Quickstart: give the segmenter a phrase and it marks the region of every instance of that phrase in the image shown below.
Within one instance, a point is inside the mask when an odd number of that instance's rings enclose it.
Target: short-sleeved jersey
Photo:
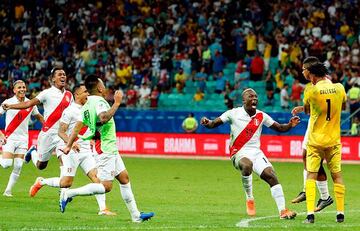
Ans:
[[[36,97],[43,105],[44,109],[44,120],[46,121],[51,114],[53,113],[60,103],[64,97],[65,92],[67,91],[63,91],[53,86],[50,88],[46,89],[39,93]],[[59,126],[59,121],[61,120],[58,120],[49,130],[49,132],[52,132],[57,134]],[[69,100],[71,103],[73,100],[72,94]],[[64,111],[60,111],[61,114]],[[60,114],[59,117],[61,116]]]
[[[262,125],[269,127],[273,125],[274,121],[269,115],[259,110],[256,110],[256,114],[254,116],[250,117],[243,107],[237,107],[239,108],[234,108],[223,113],[220,117],[223,123],[228,122],[230,123],[231,132],[230,133],[230,145],[232,146],[234,142],[237,138],[248,125],[252,119],[254,117],[259,114],[262,114],[262,120],[255,123],[259,123],[258,128],[247,143],[242,147],[251,148],[260,148],[260,137],[262,130]]]
[[[340,144],[340,124],[342,105],[346,100],[346,94],[343,86],[339,83],[333,84],[326,80],[321,80],[315,85],[306,89],[304,93],[304,106],[310,106],[309,133],[309,140],[308,145],[320,147],[328,147]]]
[[[14,140],[18,141],[26,140],[28,140],[28,131],[29,123],[31,115],[35,115],[39,114],[38,108],[35,105],[34,107],[22,110],[32,110],[26,117],[21,119],[22,121],[9,137],[6,138]],[[6,116],[5,121],[6,125],[5,130],[6,130],[9,124],[14,120],[15,116],[17,116],[20,110],[15,109],[11,109],[7,111],[6,112]],[[6,100],[2,103],[5,104],[15,104],[20,103],[16,96],[14,96]],[[1,106],[0,109],[0,115],[4,114],[5,112]],[[28,101],[30,99],[25,98],[25,101]]]
[[[73,102],[71,105],[64,110],[60,120],[60,122],[67,124],[68,126],[67,132],[66,132],[68,136],[70,136],[76,124],[76,122],[81,121],[82,117],[81,116],[81,111],[82,105],[77,104]],[[91,150],[90,145],[90,141],[88,140],[84,140],[80,139],[76,142],[80,145],[80,149],[82,149]]]
[[[110,106],[106,100],[102,97],[98,96],[89,96],[87,102],[83,107],[81,111],[82,118],[82,122],[90,129],[92,134],[95,141],[95,149],[98,154],[104,153],[111,154],[118,154],[118,150],[116,142],[117,142],[116,137],[116,128],[114,119],[112,118],[104,124],[99,124],[99,114],[109,110]]]

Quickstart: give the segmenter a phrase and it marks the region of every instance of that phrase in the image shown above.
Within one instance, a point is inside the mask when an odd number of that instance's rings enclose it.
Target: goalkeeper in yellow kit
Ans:
[[[306,183],[307,217],[304,223],[314,223],[315,195],[315,191],[316,185],[315,183],[322,158],[326,160],[334,183],[334,189],[337,213],[336,218],[337,222],[344,222],[344,200],[345,188],[341,172],[341,153],[340,130],[340,120],[342,108],[345,108],[346,98],[346,94],[343,86],[339,83],[331,83],[326,80],[327,68],[321,63],[317,63],[302,71],[309,72],[310,80],[314,86],[304,92],[304,107],[305,113],[310,114],[309,139],[307,147],[307,153],[306,162],[308,173]]]

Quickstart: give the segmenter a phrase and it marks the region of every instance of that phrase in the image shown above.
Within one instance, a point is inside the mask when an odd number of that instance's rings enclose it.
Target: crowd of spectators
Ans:
[[[289,88],[288,101],[299,104],[299,92],[304,81],[301,71],[301,62],[304,57],[311,55],[316,56],[327,65],[333,82],[341,82],[347,91],[356,83],[360,84],[359,37],[359,2],[355,0],[295,0],[253,1],[231,0],[172,0],[168,1],[154,0],[114,0],[110,1],[84,0],[39,0],[34,1],[16,0],[0,2],[0,102],[11,94],[11,82],[21,78],[28,83],[29,97],[36,95],[40,90],[49,87],[48,75],[53,66],[62,66],[67,74],[69,88],[82,81],[85,75],[92,73],[99,75],[110,89],[109,101],[115,89],[122,89],[125,93],[124,106],[133,107],[156,108],[159,95],[174,91],[182,94],[187,81],[194,81],[198,89],[195,100],[203,100],[208,80],[217,80],[215,94],[222,94],[229,106],[233,106],[235,92],[245,87],[248,79],[255,81],[266,81],[266,85],[267,105],[272,105],[274,94],[279,94],[285,86]],[[227,63],[236,63],[235,74],[225,76],[223,71]],[[289,108],[288,102],[284,102],[284,108]]]

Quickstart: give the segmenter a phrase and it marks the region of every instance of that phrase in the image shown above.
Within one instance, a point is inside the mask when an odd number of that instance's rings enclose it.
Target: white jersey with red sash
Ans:
[[[65,109],[61,117],[60,122],[67,124],[68,124],[67,135],[70,136],[76,124],[76,122],[81,121],[81,105],[74,103],[73,102],[70,106]],[[80,145],[81,152],[83,152],[82,150],[86,149],[86,151],[91,152],[90,142],[91,141],[87,140],[78,139],[76,142]],[[84,127],[80,130],[79,135],[83,135],[88,131],[88,127]],[[64,145],[64,143],[61,144]]]
[[[253,148],[260,149],[260,137],[262,129],[262,125],[269,127],[274,123],[274,120],[267,114],[259,110],[256,110],[256,114],[254,116],[250,117],[243,107],[239,107],[227,111],[222,114],[220,118],[224,123],[229,122],[231,127],[230,140],[230,155],[232,156],[242,149],[245,148]]]
[[[70,91],[63,91],[53,86],[52,87],[41,92],[35,97],[43,104],[44,110],[44,115],[45,123],[42,130],[44,132],[58,133],[59,123],[61,116],[63,112],[70,104],[73,101],[73,97]]]
[[[29,122],[31,115],[35,115],[39,114],[38,108],[36,106],[25,109],[18,110],[14,109],[9,109],[11,110],[6,111],[6,117],[5,121],[6,125],[4,133],[8,140],[22,141],[27,142],[28,140],[28,132]],[[15,95],[11,98],[7,99],[2,103],[7,104],[16,104],[20,102]],[[5,112],[1,106],[0,109],[0,115],[5,113]],[[30,99],[25,98],[25,101],[28,101]]]

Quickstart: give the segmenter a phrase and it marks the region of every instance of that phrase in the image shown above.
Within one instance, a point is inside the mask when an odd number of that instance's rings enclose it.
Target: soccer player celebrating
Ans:
[[[278,132],[285,132],[296,126],[300,122],[299,117],[292,117],[288,124],[280,124],[272,119],[269,115],[261,111],[257,110],[258,98],[256,93],[252,88],[247,88],[242,93],[243,106],[229,110],[224,113],[219,117],[213,120],[203,117],[201,120],[201,124],[208,128],[214,128],[226,122],[230,122],[231,130],[230,136],[231,138],[230,153],[232,162],[235,168],[241,171],[243,186],[246,194],[247,200],[246,206],[248,215],[253,216],[256,214],[253,194],[252,189],[252,173],[253,171],[260,176],[263,180],[269,184],[271,193],[276,203],[281,219],[292,219],[296,216],[295,212],[288,210],[285,206],[285,200],[282,187],[275,174],[273,167],[260,148],[260,137],[263,124]]]
[[[4,110],[17,109],[26,109],[42,103],[44,107],[44,113],[45,121],[38,137],[38,151],[35,146],[31,147],[25,155],[25,162],[28,163],[31,159],[37,168],[41,170],[46,168],[52,153],[60,141],[60,137],[58,135],[59,120],[65,108],[69,106],[73,99],[72,93],[66,90],[65,91],[66,77],[65,71],[61,68],[55,67],[51,72],[51,79],[52,87],[41,92],[34,98],[30,100],[14,104],[12,103],[3,104]]]
[[[307,147],[307,158],[306,156],[308,176],[307,176],[305,193],[306,191],[307,217],[304,223],[314,223],[315,199],[316,194],[315,191],[316,180],[322,159],[326,159],[334,184],[334,189],[337,213],[336,218],[337,222],[344,222],[344,201],[345,187],[343,181],[341,170],[341,153],[340,130],[340,123],[341,111],[346,107],[346,94],[343,86],[339,83],[333,84],[326,80],[327,70],[325,66],[321,63],[317,63],[308,67],[305,71],[309,73],[309,78],[314,86],[304,92],[304,107],[305,113],[310,114],[309,137]]]
[[[19,177],[22,168],[24,156],[28,147],[28,131],[29,121],[32,114],[35,118],[44,124],[44,120],[42,116],[39,112],[36,106],[25,109],[19,110],[13,109],[6,111],[6,120],[5,135],[0,130],[0,138],[2,142],[3,146],[3,154],[0,158],[0,165],[4,168],[8,168],[13,165],[13,170],[10,176],[8,184],[3,195],[8,197],[12,197],[12,189]],[[29,101],[29,99],[25,97],[25,93],[27,89],[24,81],[18,80],[13,83],[13,88],[14,96],[4,101],[3,104],[16,104],[16,103]],[[2,107],[0,107],[0,115],[5,113]]]
[[[120,191],[123,199],[130,213],[133,222],[141,222],[149,219],[154,216],[154,213],[140,213],[137,207],[130,183],[128,173],[118,151],[116,143],[116,129],[113,117],[121,103],[123,95],[121,91],[116,91],[114,95],[114,103],[111,107],[104,98],[106,95],[106,89],[103,82],[96,75],[90,75],[85,80],[85,85],[90,94],[86,103],[81,110],[81,121],[77,122],[65,148],[63,150],[64,154],[69,154],[74,142],[83,126],[87,126],[90,132],[90,135],[82,135],[82,139],[95,139],[95,151],[99,154],[98,161],[97,176],[101,181],[101,183],[92,183],[79,188],[62,191],[60,198],[60,211],[64,212],[67,204],[72,197],[99,194],[111,191],[113,178],[116,178],[120,184]]]
[[[333,203],[333,200],[329,194],[327,177],[321,161],[316,183],[318,189],[320,193],[320,198],[317,203],[315,210],[315,212],[320,211]],[[302,145],[303,151],[302,155],[303,157],[304,168],[303,173],[303,190],[299,193],[297,197],[292,200],[292,203],[299,203],[306,200],[305,190],[306,184],[307,175],[306,164],[306,155],[307,151],[306,150],[308,139],[308,133],[309,127],[311,123],[309,121]],[[309,73],[306,69],[310,66],[320,62],[319,59],[313,56],[311,56],[306,58],[303,62],[303,75],[306,79],[310,81]],[[295,115],[304,111],[304,106],[297,106],[292,110],[292,114]],[[305,86],[305,91],[314,86],[311,82],[310,82]],[[332,82],[328,79],[326,79],[330,83]]]
[[[60,187],[64,189],[71,188],[77,168],[80,166],[86,175],[94,182],[100,182],[96,175],[96,164],[90,145],[90,141],[79,140],[75,143],[77,144],[72,147],[79,150],[79,153],[71,152],[67,155],[62,154],[59,157],[62,163],[60,177],[46,178],[38,177],[35,183],[31,187],[29,193],[31,197],[34,197],[41,188],[45,185],[52,187]],[[81,107],[87,102],[88,92],[84,85],[78,85],[74,87],[74,102],[70,104],[70,106],[65,109],[60,120],[59,133],[58,133],[63,142],[60,142],[58,148],[62,149],[67,141],[76,123],[81,115]],[[105,194],[97,194],[96,197],[99,207],[99,215],[117,215],[106,208],[105,199]],[[83,127],[79,134],[85,134],[87,130],[87,127]]]

